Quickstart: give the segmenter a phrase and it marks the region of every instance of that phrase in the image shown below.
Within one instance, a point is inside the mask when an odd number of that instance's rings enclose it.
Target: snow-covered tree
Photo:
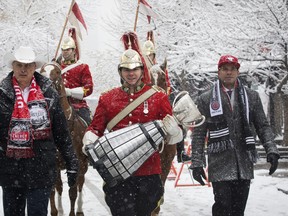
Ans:
[[[287,30],[288,26],[287,17],[287,0],[254,0],[256,1],[212,0],[207,1],[195,0],[187,1],[179,0],[171,1],[152,0],[148,1],[155,11],[161,15],[161,19],[155,21],[156,42],[158,55],[163,58],[167,56],[170,74],[182,88],[192,87],[192,92],[196,90],[200,92],[210,84],[215,78],[217,67],[217,63],[220,56],[224,54],[231,54],[237,56],[240,60],[241,66],[240,71],[251,85],[255,86],[264,83],[266,86],[266,93],[272,95],[269,108],[270,120],[277,135],[281,135],[282,117],[282,102],[283,96],[287,91],[288,68],[287,55]],[[130,1],[121,1],[120,5],[121,7],[123,23],[132,22],[136,5]],[[137,30],[138,34],[143,35],[147,28],[147,24],[139,23]],[[153,28],[152,24],[148,27]]]
[[[269,113],[273,113],[269,119],[274,126],[276,134],[281,135],[282,118],[282,100],[287,103],[286,98],[288,73],[287,42],[288,38],[287,33],[287,12],[288,5],[287,0],[256,0],[252,1],[216,0],[203,1],[199,0],[147,0],[154,11],[160,15],[160,19],[155,19],[148,25],[146,15],[139,13],[136,32],[142,44],[146,39],[146,32],[153,29],[157,56],[157,60],[160,64],[167,57],[169,74],[180,90],[188,90],[193,97],[209,87],[217,75],[217,62],[222,54],[231,54],[237,56],[240,60],[241,66],[240,71],[254,87],[260,84],[265,84],[266,92],[270,97]],[[0,33],[1,39],[0,58],[8,51],[12,51],[19,45],[31,45],[49,61],[53,58],[60,36],[61,32],[71,1],[42,0],[0,1]],[[86,36],[83,40],[82,60],[90,65],[95,85],[96,96],[103,90],[119,84],[119,77],[117,73],[117,66],[121,55],[124,49],[120,39],[124,32],[133,31],[138,0],[110,0],[114,7],[101,11],[97,10],[105,1],[89,1],[77,0],[88,26],[88,34],[94,33],[103,29],[108,32],[109,36],[104,42],[107,50],[98,50],[98,44],[99,38],[90,39],[89,43],[85,42]],[[8,72],[4,65],[2,69],[1,78]],[[285,111],[284,121],[288,121]],[[101,13],[102,17],[97,16]]]

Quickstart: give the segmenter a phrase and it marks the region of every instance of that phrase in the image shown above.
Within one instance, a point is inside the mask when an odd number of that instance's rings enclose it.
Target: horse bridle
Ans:
[[[62,70],[60,66],[57,62],[52,62],[50,63],[46,63],[42,66],[40,71],[46,67],[47,66],[51,65],[52,66],[56,66],[58,70],[59,68],[59,71],[63,71]]]

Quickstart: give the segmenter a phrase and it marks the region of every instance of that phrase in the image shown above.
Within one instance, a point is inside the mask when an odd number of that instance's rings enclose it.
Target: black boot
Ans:
[[[179,154],[177,154],[177,159],[178,163],[187,162],[191,160],[191,156],[189,156],[186,154],[187,153],[183,151]]]

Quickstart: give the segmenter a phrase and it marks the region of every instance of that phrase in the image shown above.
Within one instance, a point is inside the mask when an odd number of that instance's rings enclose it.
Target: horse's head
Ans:
[[[163,63],[160,65],[161,64],[156,64],[151,67],[149,71],[150,71],[150,75],[152,84],[153,84],[162,88],[166,91],[167,91],[167,87],[166,72],[167,63],[166,58]]]
[[[47,63],[42,66],[40,71],[40,75],[41,74],[49,78],[54,82],[58,79],[59,79],[59,76],[61,79],[61,69],[59,65],[60,64],[58,64],[54,62],[50,62],[52,63]]]
[[[41,68],[40,73],[41,74],[47,77],[52,81],[54,86],[56,89],[56,90],[60,91],[60,84],[62,83],[61,70],[60,66],[55,62],[45,63]]]

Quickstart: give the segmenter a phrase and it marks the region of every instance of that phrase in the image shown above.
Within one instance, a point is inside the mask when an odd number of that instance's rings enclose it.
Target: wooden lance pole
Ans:
[[[136,32],[136,28],[138,19],[139,10],[140,0],[138,0],[138,5],[137,6],[135,19],[134,26],[134,32]]]
[[[59,42],[58,43],[58,44],[54,58],[56,60],[60,46],[64,33],[65,29],[67,25],[68,19],[71,12],[73,6],[75,2],[75,0],[72,0],[69,10],[66,17],[62,31]]]

